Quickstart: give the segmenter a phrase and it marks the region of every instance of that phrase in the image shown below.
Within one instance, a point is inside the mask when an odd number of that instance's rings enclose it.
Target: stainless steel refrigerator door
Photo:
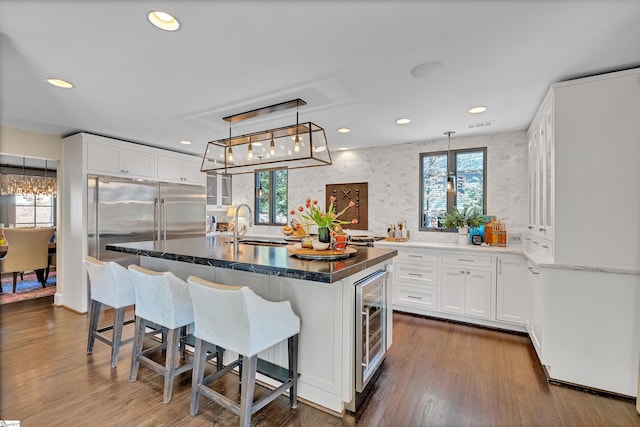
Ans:
[[[204,186],[199,186],[179,184],[168,184],[162,183],[160,186],[159,203],[160,209],[160,240],[193,237],[202,237],[206,235],[206,194]]]
[[[101,260],[114,260],[125,265],[136,261],[138,257],[111,251],[106,251],[105,246],[112,243],[147,241],[156,239],[156,228],[158,221],[158,183],[103,177],[89,177],[88,183],[89,245],[89,254]]]

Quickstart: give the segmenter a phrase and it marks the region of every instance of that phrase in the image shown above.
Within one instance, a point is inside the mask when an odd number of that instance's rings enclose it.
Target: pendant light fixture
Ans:
[[[448,140],[447,163],[447,172],[448,170],[446,181],[446,192],[456,192],[456,178],[455,174],[451,169],[451,154],[450,147],[451,135],[456,133],[454,131],[448,131],[443,134],[448,136]]]
[[[311,122],[299,122],[299,114],[298,107],[306,105],[306,101],[296,99],[289,101],[283,102],[222,118],[229,123],[229,134],[227,138],[208,142],[200,169],[202,172],[221,173],[229,175],[251,173],[268,169],[284,168],[293,169],[330,165],[332,164],[324,129]],[[296,123],[292,124],[232,137],[231,124],[247,120],[288,109],[296,107]],[[269,150],[264,149],[259,146],[269,144]]]
[[[300,150],[300,143],[298,131],[299,120],[298,117],[298,108],[296,105],[296,133],[294,143],[294,150],[295,152],[299,152]]]

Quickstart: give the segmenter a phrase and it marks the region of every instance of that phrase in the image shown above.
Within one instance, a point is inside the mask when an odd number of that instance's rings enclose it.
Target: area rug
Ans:
[[[24,276],[24,280],[18,280],[16,292],[15,294],[11,291],[13,290],[12,277],[3,278],[1,282],[2,286],[2,294],[0,294],[0,304],[4,304],[52,295],[56,292],[56,277],[55,272],[51,272],[46,282],[46,287],[42,289],[42,285],[37,280],[35,274],[27,275]]]

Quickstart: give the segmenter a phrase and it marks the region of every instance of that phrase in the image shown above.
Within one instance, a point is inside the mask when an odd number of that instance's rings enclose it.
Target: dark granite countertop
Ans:
[[[107,250],[184,262],[258,273],[267,274],[326,283],[334,283],[376,264],[392,258],[397,255],[397,250],[371,247],[357,247],[357,252],[348,258],[334,261],[314,260],[302,260],[290,255],[286,247],[267,246],[240,244],[236,256],[232,245],[225,244],[214,236],[169,240],[162,242],[147,241],[141,242],[108,244]]]

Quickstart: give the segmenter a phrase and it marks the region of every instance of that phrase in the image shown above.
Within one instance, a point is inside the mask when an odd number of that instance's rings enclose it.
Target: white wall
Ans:
[[[7,126],[0,126],[0,153],[14,155],[22,157],[30,157],[42,159],[57,160],[61,160],[61,139],[59,136],[15,128]]]
[[[385,234],[389,224],[406,219],[413,240],[445,241],[457,242],[457,236],[453,233],[431,232],[418,232],[419,222],[419,153],[447,150],[447,138],[437,140],[347,151],[332,151],[332,166],[293,170],[289,174],[289,209],[299,206],[307,197],[324,201],[326,184],[358,182],[368,182],[369,204],[369,231],[377,235]],[[509,231],[526,231],[528,217],[528,183],[527,161],[528,149],[525,130],[465,137],[452,137],[451,149],[487,147],[487,213],[504,219]],[[246,202],[253,206],[254,183],[253,174],[233,176],[233,204]],[[257,226],[252,230],[279,232],[274,228]]]

